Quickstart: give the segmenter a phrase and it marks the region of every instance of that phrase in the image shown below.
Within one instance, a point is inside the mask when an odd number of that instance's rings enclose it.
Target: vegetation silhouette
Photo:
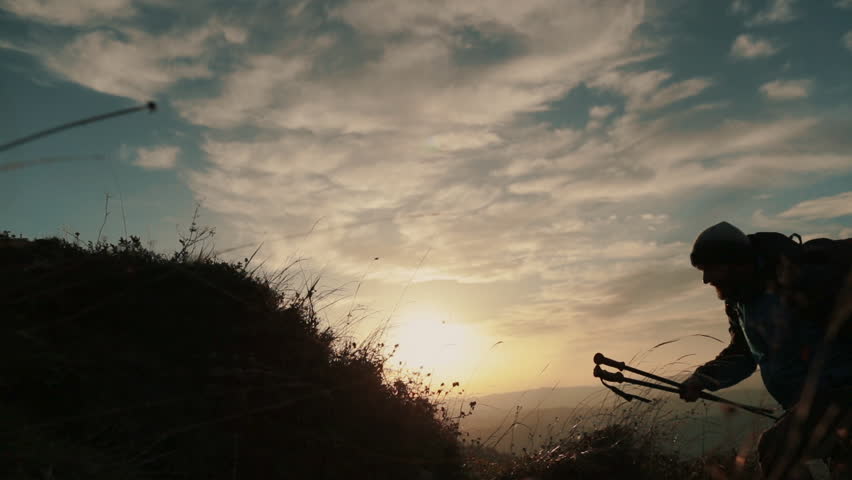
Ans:
[[[316,282],[303,292],[290,290],[291,268],[261,278],[248,269],[250,259],[234,263],[220,262],[203,249],[201,240],[215,233],[194,224],[171,259],[145,249],[136,236],[117,243],[15,238],[5,231],[0,237],[0,317],[2,321],[0,340],[0,445],[0,478],[32,478],[316,478],[462,478],[457,424],[433,397],[424,396],[415,381],[391,380],[383,370],[388,357],[380,343],[359,345],[339,338],[330,328],[321,328],[315,309]]]

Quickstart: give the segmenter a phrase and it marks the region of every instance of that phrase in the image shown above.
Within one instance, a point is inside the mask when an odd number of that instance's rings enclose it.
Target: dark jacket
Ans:
[[[712,391],[732,386],[747,378],[759,367],[764,384],[774,399],[786,409],[795,404],[810,374],[809,369],[816,354],[821,349],[825,330],[819,323],[794,318],[789,309],[785,308],[776,294],[762,293],[745,302],[727,302],[726,309],[729,319],[730,343],[715,359],[698,368],[695,373],[704,381],[706,388]],[[828,356],[823,368],[813,374],[819,389],[829,389],[852,385],[852,345],[845,339],[832,344],[828,351]]]

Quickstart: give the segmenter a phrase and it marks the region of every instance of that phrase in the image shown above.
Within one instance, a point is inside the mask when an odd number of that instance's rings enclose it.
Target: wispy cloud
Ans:
[[[384,42],[400,28],[410,33],[385,44],[380,57],[352,71],[342,71],[336,76],[317,75],[310,69],[331,46],[303,40],[302,53],[274,62],[251,57],[245,67],[225,76],[223,94],[215,98],[187,100],[178,104],[184,115],[192,121],[211,126],[248,124],[341,133],[372,133],[398,130],[403,124],[409,129],[447,130],[481,127],[510,121],[515,114],[543,110],[547,103],[560,97],[601,66],[628,56],[632,49],[628,39],[642,18],[642,2],[617,2],[586,9],[572,9],[570,15],[560,1],[537,2],[523,7],[481,8],[449,1],[443,8],[422,7],[415,3],[373,1],[347,3],[332,12],[372,42]],[[507,27],[492,33],[507,42],[521,42],[519,49],[529,54],[510,56],[485,67],[471,67],[458,60],[457,30],[464,28],[491,30],[496,22]],[[571,25],[553,24],[553,14],[569,20]],[[373,12],[394,12],[376,16]],[[571,43],[571,50],[560,47]]]
[[[662,85],[671,77],[671,73],[663,70],[654,70],[642,72],[632,72],[613,70],[602,75],[590,81],[590,85],[600,88],[610,89],[618,92],[627,97],[626,109],[631,110],[655,110],[684,99],[697,95],[712,85],[712,81],[705,78],[694,78],[666,85]]]
[[[777,215],[782,218],[795,218],[809,220],[829,219],[844,216],[852,215],[852,192],[846,192],[837,195],[813,199],[802,202]]]
[[[750,11],[750,7],[747,0],[732,0],[731,4],[729,7],[729,12],[733,14],[740,14],[740,15],[748,13]]]
[[[852,0],[835,0],[835,1],[834,5],[838,8],[848,9],[852,9]]]
[[[21,17],[32,19],[48,23],[63,25],[83,25],[110,19],[132,17],[137,13],[132,0],[87,0],[71,2],[59,0],[38,0],[34,1],[22,0],[0,0],[0,8],[7,10]]]
[[[589,112],[589,116],[594,119],[602,119],[607,117],[614,112],[614,107],[610,106],[593,106]]]
[[[137,151],[137,158],[133,163],[138,166],[147,169],[155,170],[170,169],[175,167],[177,163],[177,158],[180,151],[179,147],[169,146],[161,146],[152,148],[139,148]]]
[[[812,81],[807,79],[801,79],[799,80],[776,80],[765,84],[760,87],[760,92],[770,99],[775,100],[787,100],[805,98],[809,96],[812,84]]]
[[[790,22],[798,18],[794,9],[795,0],[770,0],[769,5],[763,10],[755,14],[747,23],[749,25],[764,25]]]
[[[598,105],[590,108],[589,113],[589,121],[587,125],[587,129],[595,129],[600,128],[606,118],[610,116],[615,110],[614,106],[606,105]]]
[[[743,58],[748,59],[771,56],[778,52],[778,48],[773,45],[769,40],[760,38],[746,34],[741,34],[735,40],[730,52],[731,56],[738,58]]]
[[[705,78],[693,78],[667,86],[651,96],[642,108],[653,109],[661,108],[668,105],[697,95],[712,85],[712,81]]]
[[[246,33],[239,28],[212,20],[207,25],[189,30],[175,30],[162,34],[152,34],[135,27],[125,27],[117,29],[96,29],[92,31],[85,30],[60,43],[53,37],[9,43],[9,47],[35,54],[39,57],[47,69],[66,79],[104,93],[140,100],[148,100],[183,79],[209,78],[213,75],[208,65],[211,59],[207,52],[216,43],[237,43],[245,41]]]
[[[849,31],[844,35],[842,40],[844,45],[848,50],[852,51],[852,31]]]
[[[636,311],[644,306],[655,304],[683,294],[700,286],[697,280],[697,272],[689,264],[678,267],[672,267],[656,264],[649,264],[640,270],[607,280],[606,287],[602,286],[601,292],[606,301],[587,305],[574,307],[579,313],[584,314],[597,318],[610,318],[624,315],[629,312]],[[681,250],[686,250],[685,246],[681,245]]]

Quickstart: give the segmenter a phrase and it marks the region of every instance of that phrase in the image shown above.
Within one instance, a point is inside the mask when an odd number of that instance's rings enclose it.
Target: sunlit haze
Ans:
[[[474,373],[474,368],[487,349],[488,337],[475,326],[453,321],[452,316],[433,307],[428,306],[410,308],[400,313],[398,319],[391,327],[387,337],[389,342],[399,346],[393,359],[410,368],[423,368],[428,372],[442,378],[451,376],[468,377]]]
[[[216,227],[215,250],[228,260],[249,258],[268,272],[290,264],[296,290],[317,280],[322,319],[360,341],[382,331],[387,348],[400,344],[390,363],[430,373],[435,382],[460,382],[468,393],[491,393],[552,386],[593,385],[592,356],[597,352],[676,376],[715,356],[729,339],[723,306],[688,260],[693,240],[703,229],[724,219],[745,231],[797,232],[804,237],[852,237],[852,5],[849,1],[761,0],[710,1],[662,0],[482,0],[450,1],[351,0],[234,2],[0,0],[0,144],[70,121],[155,100],[160,108],[76,128],[0,153],[0,229],[31,237],[79,235],[85,240],[136,235],[159,252],[172,252],[199,202],[200,224]]]

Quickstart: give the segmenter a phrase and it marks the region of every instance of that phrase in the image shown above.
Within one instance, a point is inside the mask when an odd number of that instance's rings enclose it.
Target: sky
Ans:
[[[359,342],[381,331],[388,346],[400,344],[391,363],[460,383],[470,394],[595,383],[592,358],[596,351],[666,375],[683,375],[714,356],[729,340],[723,306],[688,261],[693,240],[703,229],[724,219],[745,231],[797,232],[804,237],[852,237],[852,0],[748,0],[693,2],[682,0],[426,0],[207,1],[129,0],[0,0],[0,143],[72,120],[155,101],[159,108],[73,129],[0,153],[0,228],[31,237],[80,235],[86,241],[135,234],[158,251],[173,252],[199,203],[199,223],[216,228],[214,248],[226,260],[255,256],[269,271],[292,264],[296,288],[318,279],[324,320]]]

